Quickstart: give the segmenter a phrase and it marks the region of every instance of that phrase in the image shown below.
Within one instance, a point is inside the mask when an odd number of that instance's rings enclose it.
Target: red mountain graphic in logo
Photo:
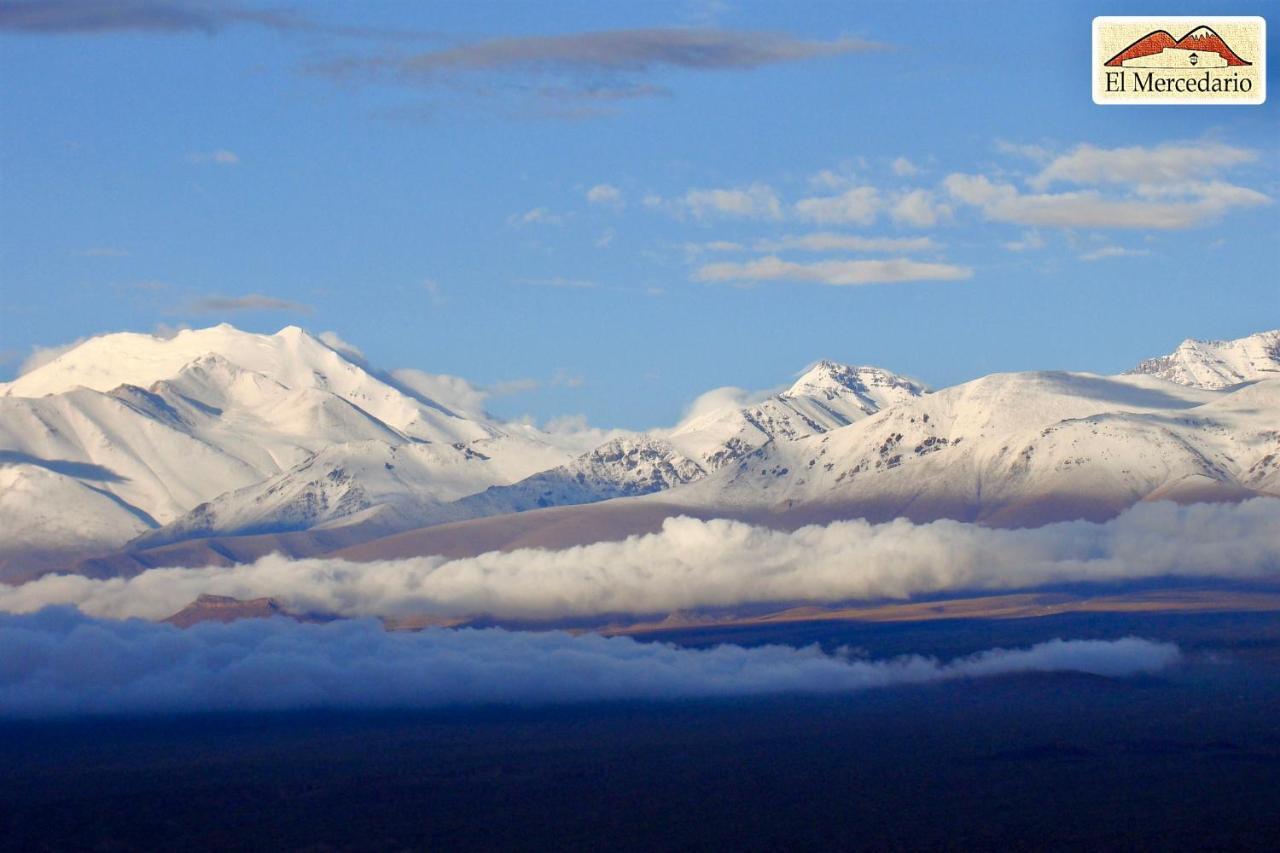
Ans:
[[[1163,30],[1152,31],[1118,53],[1104,64],[1108,67],[1122,67],[1127,61],[1160,54],[1167,50],[1191,51],[1198,54],[1214,53],[1222,58],[1227,66],[1247,66],[1252,64],[1239,57],[1213,29],[1201,25],[1175,41],[1171,34]]]

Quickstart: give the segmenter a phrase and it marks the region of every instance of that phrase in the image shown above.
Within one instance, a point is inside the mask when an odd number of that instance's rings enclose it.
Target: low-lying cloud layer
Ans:
[[[949,520],[917,525],[903,519],[881,524],[852,520],[782,532],[729,520],[668,519],[660,533],[554,551],[531,549],[460,559],[428,557],[366,563],[268,556],[249,566],[153,569],[129,579],[97,580],[79,576],[48,576],[17,587],[0,587],[0,612],[31,612],[52,604],[71,604],[94,616],[164,618],[206,593],[245,598],[275,596],[288,610],[353,616],[468,615],[545,619],[618,613],[645,614],[703,607],[726,607],[757,602],[827,602],[900,597],[951,590],[1010,589],[1073,581],[1105,581],[1166,576],[1280,578],[1280,499],[1255,499],[1239,504],[1141,504],[1104,523],[1077,521],[1019,530],[995,529]]]
[[[319,708],[433,708],[492,703],[526,705],[580,701],[689,698],[776,693],[827,693],[1014,673],[1072,671],[1117,678],[1159,671],[1180,659],[1177,646],[1130,637],[1114,641],[1052,641],[1017,650],[996,649],[946,663],[916,655],[880,661],[852,660],[810,648],[722,646],[702,651],[600,636],[485,630],[431,630],[416,634],[389,634],[371,619],[314,625],[280,619],[204,624],[185,630],[138,621],[97,621],[67,609],[50,609],[34,615],[0,617],[0,646],[10,652],[0,659],[0,715],[12,717],[190,711],[232,711]]]

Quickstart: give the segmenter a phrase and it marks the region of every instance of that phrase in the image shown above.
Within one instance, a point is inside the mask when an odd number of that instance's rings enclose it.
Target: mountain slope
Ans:
[[[1280,381],[1259,382],[1226,392],[1183,387],[1145,376],[1106,377],[1065,373],[996,374],[911,401],[844,428],[793,442],[771,444],[718,475],[669,497],[691,505],[788,510],[805,506],[820,514],[890,518],[901,514],[919,520],[946,517],[1025,526],[1070,518],[1106,518],[1137,501],[1179,491],[1224,497],[1255,492],[1280,494],[1280,431],[1275,426],[1280,408]]]
[[[495,486],[425,514],[434,523],[458,521],[478,517],[652,494],[692,483],[774,441],[791,441],[846,426],[881,409],[925,394],[924,386],[879,368],[849,366],[823,360],[808,370],[787,389],[750,406],[725,405],[697,415],[670,430],[655,430],[646,435],[611,440],[570,462],[507,486]]]
[[[0,389],[0,455],[0,464],[41,466],[111,499],[79,502],[87,526],[97,533],[76,540],[118,545],[157,526],[173,525],[153,540],[247,530],[290,529],[325,523],[385,504],[382,523],[407,527],[423,521],[415,512],[552,467],[570,455],[523,424],[511,433],[482,417],[464,417],[431,400],[386,381],[294,326],[273,335],[250,334],[225,326],[182,332],[170,339],[134,334],[105,335],[85,342]],[[35,543],[39,537],[12,506],[0,508],[0,522]],[[68,486],[28,472],[25,482],[62,490]],[[146,524],[121,523],[120,509]]]

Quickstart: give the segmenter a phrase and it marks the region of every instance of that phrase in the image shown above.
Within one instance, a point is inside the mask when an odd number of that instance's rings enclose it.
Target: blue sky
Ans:
[[[66,0],[29,7],[0,2],[0,377],[12,377],[31,352],[102,332],[230,323],[268,333],[292,322],[357,344],[374,364],[458,375],[496,390],[488,405],[501,416],[585,414],[593,425],[636,427],[672,423],[695,396],[713,386],[772,387],[818,358],[876,364],[943,386],[999,370],[1055,368],[1116,372],[1187,337],[1229,338],[1280,325],[1280,129],[1274,97],[1262,107],[1099,107],[1090,100],[1090,19],[1097,14],[1266,14],[1266,4],[677,3],[613,4],[562,3],[172,3]]]

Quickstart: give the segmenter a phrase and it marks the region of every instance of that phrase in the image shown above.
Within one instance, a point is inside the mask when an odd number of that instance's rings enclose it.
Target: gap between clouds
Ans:
[[[817,648],[719,646],[705,651],[596,635],[437,629],[405,634],[388,633],[372,619],[317,625],[277,619],[202,624],[186,629],[137,621],[96,621],[70,610],[52,609],[31,616],[0,616],[0,646],[11,652],[0,663],[0,715],[20,718],[106,714],[284,710],[322,708],[440,708],[484,704],[541,705],[579,701],[654,700],[792,693],[824,694],[1032,672],[1080,672],[1115,678],[1160,672],[1181,660],[1178,646],[1132,637],[1112,641],[1056,639],[1023,649],[995,649],[946,662],[916,655],[873,661],[824,654]]]
[[[1159,577],[1280,578],[1280,499],[1258,498],[1237,505],[1140,503],[1108,522],[1064,522],[1031,529],[998,529],[949,520],[917,525],[903,519],[877,525],[855,519],[783,532],[730,520],[668,519],[658,533],[554,551],[535,549],[488,553],[472,558],[427,557],[360,563],[325,558],[293,560],[274,554],[251,564],[223,567],[150,569],[130,578],[94,579],[54,574],[14,587],[0,586],[0,612],[31,612],[51,605],[70,604],[95,617],[164,619],[205,593],[242,598],[275,597],[287,610],[348,616],[481,615],[518,619],[550,619],[617,614],[660,614],[685,609],[791,602],[825,603],[895,598],[957,590],[1004,590],[1070,582],[1102,582]]]

